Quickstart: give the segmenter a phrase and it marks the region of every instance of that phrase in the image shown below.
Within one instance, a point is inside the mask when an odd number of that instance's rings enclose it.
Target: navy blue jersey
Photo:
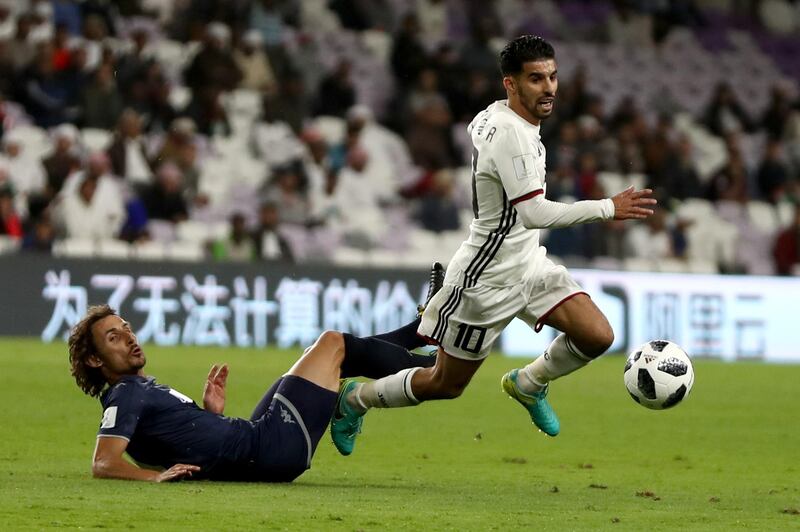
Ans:
[[[229,473],[250,463],[258,445],[258,435],[254,423],[243,419],[226,417],[201,409],[188,397],[164,385],[157,383],[153,377],[125,376],[103,394],[100,398],[104,411],[98,437],[120,437],[128,440],[127,453],[139,463],[168,468],[177,463],[197,465],[201,467],[200,477],[214,477],[216,472]]]

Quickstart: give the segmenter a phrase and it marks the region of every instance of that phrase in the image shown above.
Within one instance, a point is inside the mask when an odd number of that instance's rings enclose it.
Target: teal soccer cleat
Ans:
[[[501,384],[502,388],[509,396],[517,401],[527,409],[533,422],[541,431],[550,436],[557,436],[560,431],[560,424],[557,415],[547,401],[546,397],[548,392],[548,386],[539,392],[527,394],[519,390],[517,383],[518,369],[514,369],[503,376],[501,380]]]
[[[361,428],[363,423],[363,414],[356,413],[347,402],[345,398],[359,383],[353,379],[345,379],[341,381],[337,403],[334,414],[331,420],[330,431],[333,443],[341,455],[347,456],[352,453],[357,435],[361,432]]]

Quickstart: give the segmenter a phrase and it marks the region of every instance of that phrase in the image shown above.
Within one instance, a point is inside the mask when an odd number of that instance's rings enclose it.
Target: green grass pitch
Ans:
[[[92,480],[90,458],[101,413],[99,403],[81,394],[69,376],[64,343],[44,345],[34,340],[0,341],[0,521],[6,530],[52,528],[334,530],[736,530],[800,529],[800,406],[798,390],[800,367],[696,360],[696,386],[687,400],[671,411],[651,412],[630,401],[622,383],[623,358],[610,355],[553,385],[551,399],[562,420],[562,434],[552,440],[534,430],[523,410],[500,391],[499,376],[522,361],[492,355],[460,399],[401,410],[370,412],[353,456],[339,457],[326,435],[308,472],[291,485],[190,482],[163,484]],[[149,374],[198,400],[209,364],[224,361],[230,363],[227,415],[247,416],[264,391],[296,357],[299,351],[183,348],[160,348],[146,347]]]

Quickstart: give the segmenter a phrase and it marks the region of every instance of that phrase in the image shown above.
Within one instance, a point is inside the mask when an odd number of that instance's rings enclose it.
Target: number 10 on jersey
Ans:
[[[458,328],[458,333],[455,342],[455,347],[459,348],[465,351],[473,353],[477,353],[481,350],[485,337],[487,329],[482,327],[464,324],[460,324]]]

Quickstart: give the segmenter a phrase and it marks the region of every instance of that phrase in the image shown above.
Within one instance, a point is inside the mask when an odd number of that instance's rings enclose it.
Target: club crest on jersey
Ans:
[[[522,180],[530,179],[536,175],[535,162],[534,155],[531,153],[527,153],[519,156],[513,157],[513,163],[517,179]]]

